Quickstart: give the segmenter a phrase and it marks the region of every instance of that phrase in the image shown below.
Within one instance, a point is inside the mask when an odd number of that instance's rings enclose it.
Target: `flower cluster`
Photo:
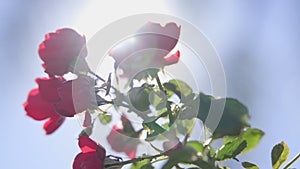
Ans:
[[[46,34],[45,39],[39,46],[38,53],[43,63],[42,65],[48,77],[36,78],[36,82],[38,87],[33,89],[29,92],[28,97],[23,106],[28,116],[38,121],[46,120],[43,127],[47,135],[52,133],[59,128],[67,117],[73,117],[79,113],[85,113],[85,119],[83,123],[83,127],[91,127],[93,123],[92,118],[90,113],[105,104],[112,104],[123,98],[113,98],[109,101],[106,100],[99,94],[100,90],[105,90],[105,96],[111,94],[110,89],[111,77],[106,81],[91,71],[85,59],[88,55],[85,37],[79,34],[72,29],[66,28],[62,28],[53,33]],[[123,73],[119,76],[122,78],[135,79],[141,79],[141,76],[135,76],[141,72],[146,73],[154,68],[156,73],[165,66],[179,62],[180,52],[178,51],[173,54],[170,54],[178,41],[180,29],[175,23],[169,23],[163,27],[159,24],[149,22],[139,29],[132,38],[135,43],[129,43],[125,41],[112,48],[108,53],[115,61],[115,69],[122,69]],[[142,130],[136,131],[124,114],[121,119],[121,123],[114,126],[107,137],[112,149],[117,152],[124,152],[129,158],[134,159],[136,156],[136,150],[139,143],[139,137]],[[79,136],[79,146],[82,152],[77,155],[73,164],[73,169],[100,169],[104,167],[104,162],[106,151],[104,147],[98,145],[85,134]],[[99,78],[103,82],[100,86],[98,82]],[[72,78],[68,78],[68,74],[73,74]]]
[[[48,33],[43,41],[39,46],[38,52],[44,69],[47,76],[34,79],[38,86],[29,92],[27,99],[23,105],[27,115],[35,120],[40,121],[46,120],[43,127],[47,135],[56,131],[63,123],[66,118],[75,116],[80,113],[84,113],[83,130],[79,135],[78,142],[81,152],[74,158],[73,169],[91,169],[120,168],[124,165],[133,163],[131,168],[154,168],[152,164],[165,159],[162,169],[181,168],[183,164],[198,168],[220,169],[229,167],[220,166],[222,162],[229,159],[239,161],[236,156],[257,146],[264,133],[261,129],[251,128],[247,121],[249,116],[247,107],[234,98],[217,98],[192,89],[187,83],[177,79],[168,79],[160,80],[161,70],[165,67],[179,62],[180,52],[176,48],[180,34],[181,27],[174,23],[169,23],[164,26],[156,23],[149,22],[143,26],[132,36],[118,44],[108,51],[108,55],[115,60],[114,68],[115,72],[110,72],[106,81],[90,69],[86,59],[88,55],[85,37],[73,30],[66,28],[60,29],[53,33]],[[104,147],[92,140],[96,119],[104,125],[112,122],[112,115],[117,115],[116,110],[122,112],[119,123],[113,124],[110,132],[105,138],[113,151],[126,154],[131,160],[124,161],[119,157],[111,155],[105,156],[109,151],[108,147]],[[290,151],[286,143],[282,142],[273,147],[272,153],[272,168],[279,168],[287,159]],[[210,135],[207,140],[195,140],[191,137],[194,125],[194,120],[200,120],[209,133],[204,132],[204,137]],[[136,157],[140,150],[138,146],[147,142],[147,148],[151,148],[159,153],[154,155],[144,154],[140,157]],[[213,118],[208,114],[220,109],[223,111],[216,127],[214,123],[209,123]],[[127,80],[125,93],[119,89],[119,78]],[[225,140],[218,149],[214,146],[213,141],[221,137]],[[248,162],[242,162],[243,168],[259,168],[254,164]],[[283,168],[291,166],[300,156],[299,154]],[[131,117],[139,119],[141,123],[132,124]],[[118,83],[114,86],[113,79]]]
[[[38,78],[35,80],[38,86],[37,88],[31,90],[28,95],[27,101],[23,104],[28,116],[29,116],[36,120],[47,120],[44,125],[44,129],[47,135],[53,133],[64,121],[66,117],[72,117],[76,114],[84,111],[92,106],[93,87],[94,83],[92,79],[86,76],[82,76],[81,74],[77,74],[77,79],[67,80],[62,76],[70,72],[74,73],[72,68],[76,62],[84,62],[84,58],[87,54],[85,41],[85,37],[80,35],[72,29],[59,29],[54,33],[50,33],[45,36],[45,40],[39,45],[39,56],[44,61],[43,66],[49,77]]]

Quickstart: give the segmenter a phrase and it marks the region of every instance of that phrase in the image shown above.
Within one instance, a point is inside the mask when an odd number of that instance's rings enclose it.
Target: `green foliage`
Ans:
[[[137,87],[130,89],[128,93],[129,103],[131,105],[130,110],[138,114],[141,113],[149,113],[149,108],[150,104],[149,97],[150,92],[150,88],[146,86],[141,86],[143,87]]]
[[[220,99],[215,99],[211,96],[200,93],[198,100],[199,99],[200,100],[199,109],[197,117],[205,123],[205,121],[207,117],[211,107],[211,105],[213,105],[221,109],[223,106],[224,108],[221,118],[217,127],[213,132],[214,139],[215,138],[219,138],[225,136],[237,136],[241,133],[242,129],[249,126],[247,122],[248,117],[249,119],[248,109],[242,103],[237,100],[232,98]],[[212,124],[207,124],[205,125],[209,128],[213,128],[215,127],[210,125]],[[215,112],[210,112],[213,113]]]
[[[171,80],[168,82],[163,84],[164,87],[167,92],[167,96],[170,97],[174,94],[175,94],[180,98],[182,102],[189,100],[189,98],[193,96],[192,94],[192,90],[189,85],[184,82],[180,80]]]
[[[243,162],[242,165],[245,169],[259,169],[259,167],[252,163],[248,162]]]
[[[244,150],[247,146],[247,142],[245,140],[239,139],[235,139],[231,141],[222,146],[218,151],[216,155],[216,160],[221,161],[228,159],[234,158]]]
[[[148,159],[144,159],[146,160],[142,160],[138,162],[133,163],[130,169],[154,169],[154,168],[151,164],[150,160]]]
[[[92,133],[92,127],[88,127],[84,129],[83,129],[79,135],[79,137],[82,136],[90,136]]]
[[[201,168],[206,169],[216,169],[216,167],[207,162],[202,159],[197,155],[197,151],[192,147],[188,146],[184,146],[179,149],[173,151],[169,157],[169,159],[162,168],[163,169],[169,169],[176,165],[180,163],[185,164],[190,164],[195,165]]]
[[[112,116],[108,114],[102,113],[101,112],[98,116],[99,119],[101,123],[105,125],[111,122],[112,118]]]
[[[252,128],[248,128],[239,135],[240,136],[234,137],[232,136],[227,138],[224,142],[224,144],[225,144],[235,139],[239,139],[244,140],[247,142],[247,147],[241,152],[243,153],[247,152],[251,150],[256,147],[264,135],[264,132],[258,129]]]
[[[199,152],[203,153],[204,151],[204,147],[203,143],[202,143],[198,141],[190,141],[186,143],[186,145],[192,147],[193,148],[198,152]]]
[[[278,144],[273,147],[271,155],[272,161],[272,165],[273,169],[277,169],[288,159],[290,152],[290,151],[287,145],[283,142],[282,142]]]

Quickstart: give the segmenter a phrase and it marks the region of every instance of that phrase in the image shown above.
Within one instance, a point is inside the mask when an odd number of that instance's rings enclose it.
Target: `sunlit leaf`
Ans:
[[[105,125],[111,122],[112,118],[112,116],[108,114],[102,113],[101,112],[98,116],[99,119],[101,123]]]
[[[217,153],[216,158],[218,161],[222,161],[227,159],[234,158],[239,154],[246,148],[247,144],[246,140],[236,139],[222,146]]]
[[[152,93],[151,91],[149,98],[151,105],[155,107],[157,109],[155,110],[160,110],[166,108],[167,101],[166,98],[165,93],[161,91],[153,91]]]
[[[149,159],[144,159],[146,160],[143,160],[136,162],[132,164],[130,169],[154,169],[154,168],[151,164]]]
[[[290,151],[287,145],[283,142],[282,142],[278,144],[273,147],[271,155],[272,159],[272,165],[273,169],[277,169],[288,159],[290,152]]]
[[[249,162],[242,162],[242,166],[246,169],[259,169],[259,167],[254,164],[253,164]]]
[[[261,139],[264,135],[264,132],[258,129],[252,128],[248,128],[248,129],[242,132],[240,136],[237,137],[240,139],[242,139],[246,141],[247,143],[247,147],[241,152],[243,153],[247,152],[251,150],[256,147],[259,143]],[[236,137],[228,137],[224,142],[225,145],[228,142],[233,141],[231,140],[238,138]]]
[[[198,141],[190,141],[186,143],[186,146],[189,146],[194,148],[197,152],[201,152],[201,154],[204,150],[204,147],[202,143]]]
[[[202,168],[208,169],[215,169],[215,167],[208,163],[204,161],[200,158],[198,158],[197,153],[197,152],[193,147],[187,146],[183,146],[183,147],[177,150],[173,151],[171,155],[170,154],[169,159],[162,168],[163,169],[169,169],[176,165],[177,164],[181,163],[186,164],[192,164]]]
[[[215,99],[211,96],[200,93],[200,100],[198,116],[197,117],[204,123],[208,115],[208,114],[213,101],[214,102],[213,106],[221,106],[218,108],[222,108],[224,103],[225,103],[224,110],[221,118],[217,127],[213,133],[214,138],[217,138],[225,136],[236,136],[240,134],[243,128],[244,128],[249,126],[247,122],[249,116],[247,107],[245,106],[237,100],[232,98],[220,99]],[[209,128],[213,128],[216,126],[210,126],[216,124],[207,124],[205,125]]]
[[[79,137],[82,136],[90,136],[92,133],[92,127],[88,127],[84,129],[83,129],[79,135]]]
[[[184,102],[188,97],[192,95],[192,90],[189,85],[184,82],[180,80],[171,80],[168,82],[163,84],[164,87],[167,91],[167,96],[169,96],[169,98],[172,94],[176,94],[180,99],[183,99],[180,101]]]

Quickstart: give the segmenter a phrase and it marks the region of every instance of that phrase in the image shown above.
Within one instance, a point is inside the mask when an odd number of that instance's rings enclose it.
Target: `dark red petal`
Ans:
[[[38,52],[40,57],[44,62],[44,66],[46,74],[47,72],[51,76],[57,75],[61,76],[69,72],[69,67],[74,66],[73,65],[78,57],[84,57],[87,55],[86,42],[85,37],[80,35],[75,31],[71,29],[66,28],[57,30],[55,33],[50,33],[45,36],[45,40],[39,45],[39,49]]]
[[[90,106],[92,99],[94,93],[92,92],[91,91],[94,84],[93,81],[88,80],[82,77],[71,81],[68,81],[62,85],[61,86],[58,90],[58,95],[59,93],[60,100],[55,106],[58,113],[64,116],[71,117],[78,113],[80,113],[84,111]]]
[[[31,117],[36,120],[43,120],[52,116],[54,115],[52,114],[56,114],[54,108],[53,103],[46,101],[41,95],[38,89],[37,88],[30,91],[26,102],[23,104],[24,108],[27,113],[27,115]]]
[[[97,147],[97,143],[96,143],[91,139],[87,136],[80,136],[79,141],[79,146],[81,149],[83,153],[92,152],[96,152]]]
[[[98,159],[95,152],[90,152],[88,153],[79,153],[75,158],[73,164],[73,169],[104,169],[104,159]]]
[[[59,116],[61,115],[56,115],[58,116],[52,117],[50,119],[45,122],[43,127],[46,132],[47,135],[51,134],[55,131],[61,126],[65,119],[66,118]]]
[[[51,61],[44,63],[43,67],[44,67],[46,73],[50,75],[48,76],[63,75],[69,72],[69,63],[65,63],[64,61],[51,60],[53,61]]]
[[[57,93],[57,88],[62,84],[63,80],[63,78],[37,78],[36,81],[37,85],[38,83],[40,93],[44,99],[53,102],[55,102],[59,100],[58,91]]]

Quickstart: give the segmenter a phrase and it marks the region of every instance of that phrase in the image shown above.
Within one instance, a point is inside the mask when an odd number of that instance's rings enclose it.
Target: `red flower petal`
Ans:
[[[66,28],[57,30],[55,33],[50,33],[45,36],[45,40],[40,44],[39,49],[39,54],[40,58],[44,61],[44,66],[45,70],[50,76],[59,75],[63,75],[71,71],[70,66],[74,64],[76,59],[79,57],[85,57],[87,54],[85,37],[80,35],[75,31],[71,29]]]
[[[87,153],[79,153],[75,158],[73,164],[73,169],[103,169],[104,167],[104,159],[101,159],[97,158],[97,156],[95,152],[91,152]]]
[[[180,51],[178,50],[177,52],[166,58],[165,59],[165,64],[168,65],[169,65],[173,64],[178,63],[180,56]]]
[[[115,61],[115,68],[121,68],[124,72],[123,76],[131,77],[146,69],[159,69],[167,65],[173,64],[178,62],[179,56],[179,52],[170,58],[164,59],[176,45],[178,41],[179,36],[181,27],[176,25],[175,23],[169,23],[162,27],[160,24],[150,22],[146,24],[136,32],[136,35],[122,42],[108,52],[113,57]]]
[[[94,94],[92,91],[94,83],[89,79],[88,79],[80,77],[79,78],[74,80],[68,81],[63,84],[62,84],[60,88],[58,88],[58,92],[60,99],[61,100],[57,102],[55,106],[58,113],[64,116],[69,117],[73,117],[75,114],[80,113],[84,111],[91,105],[93,100]]]
[[[46,101],[41,95],[38,89],[34,89],[30,91],[26,102],[23,104],[24,108],[27,113],[27,115],[31,117],[36,120],[44,120],[54,115],[55,113],[53,103]]]
[[[87,152],[96,152],[97,146],[97,144],[87,136],[80,136],[79,141],[79,147],[81,148],[82,152],[86,153]]]
[[[98,145],[92,140],[87,136],[80,136],[79,141],[79,147],[81,148],[82,152],[83,153],[79,153],[75,158],[73,164],[73,169],[100,169],[104,168],[104,161],[106,154],[106,152],[104,148],[100,145]]]
[[[123,115],[122,114],[121,122],[122,120],[122,125],[114,125],[113,128],[107,137],[107,140],[111,146],[112,149],[117,152],[124,152],[128,157],[132,159],[135,158],[138,144],[140,143],[139,139],[132,135],[138,135],[138,133],[134,131],[134,130],[129,120]],[[122,127],[125,126],[127,127]]]
[[[55,131],[61,126],[65,119],[66,118],[59,116],[61,115],[56,115],[58,116],[52,117],[47,121],[45,122],[43,127],[46,132],[47,135],[51,134]]]
[[[61,85],[64,80],[63,78],[38,78],[37,77],[36,82],[39,86],[39,89],[40,93],[44,99],[53,102],[55,102],[59,100],[58,91],[57,93],[57,88]]]

